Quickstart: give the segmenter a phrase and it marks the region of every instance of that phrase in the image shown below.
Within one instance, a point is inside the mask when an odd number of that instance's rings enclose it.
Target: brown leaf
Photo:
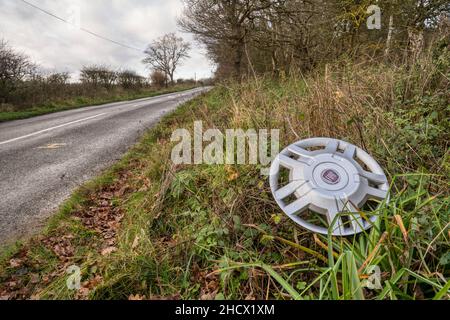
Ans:
[[[80,288],[80,289],[77,293],[76,297],[79,299],[85,299],[89,296],[90,290],[87,288]]]
[[[134,295],[130,295],[128,299],[130,301],[142,301],[146,299],[146,297],[144,296],[142,296],[138,294]]]
[[[18,268],[18,267],[22,266],[23,262],[23,260],[19,259],[12,259],[8,262],[10,262],[10,266],[14,268]]]
[[[115,247],[110,247],[103,249],[101,253],[104,257],[105,256],[112,254],[112,253],[117,251],[117,248]]]
[[[95,277],[89,280],[84,282],[83,285],[84,288],[92,289],[99,285],[102,282],[103,278],[101,276],[97,275]]]
[[[227,168],[226,166],[226,170],[228,174],[228,176],[227,180],[230,182],[237,180],[239,177],[240,176],[238,172],[233,169],[233,168],[228,166]]]
[[[118,197],[122,197],[130,188],[130,186],[128,185],[124,185],[121,189],[115,192],[115,196]]]
[[[30,300],[35,301],[39,300],[41,299],[39,293],[38,294],[32,295],[31,294]]]
[[[109,192],[104,192],[106,193],[102,193],[100,197],[102,199],[110,200],[113,199],[114,196],[113,193]]]
[[[200,300],[206,301],[210,301],[215,300],[216,297],[218,293],[218,290],[214,290],[216,291],[208,293],[202,295],[200,298]]]
[[[40,278],[38,274],[31,274],[30,277],[30,281],[32,284],[36,284],[40,282]]]

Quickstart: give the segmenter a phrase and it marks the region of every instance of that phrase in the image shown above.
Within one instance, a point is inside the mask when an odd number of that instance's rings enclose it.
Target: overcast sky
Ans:
[[[149,72],[141,62],[143,56],[141,52],[125,48],[92,36],[45,14],[27,5],[20,0],[0,0],[0,37],[8,41],[11,46],[28,55],[36,62],[47,70],[67,71],[75,75],[83,65],[96,64],[105,64],[115,68],[129,68],[137,71],[144,76]],[[182,0],[26,0],[65,19],[75,23],[80,22],[81,27],[111,39],[132,47],[145,49],[148,43],[166,33],[175,32],[186,40],[193,41],[190,34],[181,33],[177,27],[176,20],[181,14],[183,9]],[[194,42],[190,60],[186,60],[176,73],[176,78],[193,78],[196,72],[198,78],[210,77],[214,68],[205,56],[205,52]],[[80,12],[78,20],[76,12]]]

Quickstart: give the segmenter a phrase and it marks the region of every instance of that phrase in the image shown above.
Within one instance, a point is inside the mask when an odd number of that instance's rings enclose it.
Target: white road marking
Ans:
[[[85,121],[99,117],[107,113],[102,113],[97,115],[90,117],[74,121],[53,127],[23,136],[6,141],[0,142],[0,146],[6,144],[25,139],[34,136],[51,131],[57,129],[70,125]],[[158,96],[147,98],[142,98],[149,100],[144,100],[139,104],[133,106],[135,107],[147,106],[149,102],[156,103],[169,99],[168,100],[181,97],[188,96],[203,90],[199,89],[198,90],[194,89],[194,90],[177,94],[172,94],[165,96]],[[118,104],[122,102],[117,102]]]
[[[107,113],[102,113],[97,115],[86,118],[81,119],[67,123],[39,131],[26,135],[6,141],[0,142],[0,145],[2,145],[25,139],[34,136],[51,131],[57,129],[70,125],[78,123],[96,118],[106,114]]]

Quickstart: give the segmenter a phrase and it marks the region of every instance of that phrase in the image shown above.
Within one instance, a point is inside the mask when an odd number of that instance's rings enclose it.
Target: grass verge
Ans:
[[[383,299],[449,299],[449,242],[448,133],[448,74],[426,56],[411,67],[381,65],[364,69],[359,66],[347,65],[306,79],[298,76],[277,80],[264,79],[221,86],[179,108],[148,133],[121,161],[100,178],[84,186],[65,204],[44,233],[27,243],[19,244],[4,254],[0,262],[0,296],[9,299],[33,298],[48,299]],[[267,180],[261,176],[259,166],[174,166],[168,161],[173,144],[169,140],[174,129],[185,128],[192,132],[194,120],[203,120],[205,128],[280,128],[283,147],[303,137],[328,136],[350,141],[361,146],[374,155],[388,173],[392,187],[390,203],[381,203],[374,213],[380,216],[379,222],[370,231],[354,237],[341,238],[315,235],[293,225],[281,212],[272,198]],[[72,291],[67,288],[67,270],[73,264],[81,269],[81,289]],[[373,274],[379,274],[379,282],[373,280]]]
[[[46,105],[23,110],[17,111],[0,111],[0,123],[3,122],[15,120],[25,119],[41,115],[80,108],[89,106],[93,106],[116,102],[126,101],[152,97],[160,95],[167,94],[189,90],[195,88],[192,86],[174,86],[176,87],[158,90],[150,90],[139,92],[125,92],[118,94],[114,94],[106,98],[104,97],[80,97],[75,99],[53,102]]]

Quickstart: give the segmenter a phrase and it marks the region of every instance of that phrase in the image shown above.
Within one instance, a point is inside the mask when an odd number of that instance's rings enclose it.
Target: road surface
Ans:
[[[73,191],[84,182],[92,178],[121,158],[128,149],[135,144],[145,131],[157,123],[163,115],[175,109],[182,103],[207,90],[207,88],[198,88],[189,91],[136,100],[89,107],[45,115],[25,120],[0,123],[0,244],[10,243],[38,232],[46,221],[64,200],[68,198]]]

